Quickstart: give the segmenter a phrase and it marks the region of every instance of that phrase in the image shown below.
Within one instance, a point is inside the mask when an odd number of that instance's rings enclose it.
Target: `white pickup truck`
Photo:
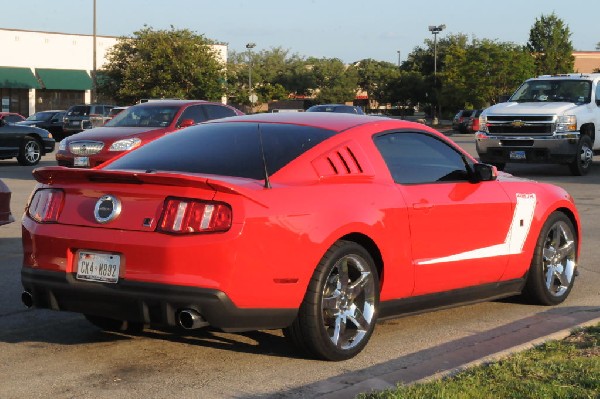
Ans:
[[[600,154],[600,74],[566,74],[564,75],[547,75],[529,79],[522,84],[507,102],[497,104],[484,110],[480,117],[480,128],[476,135],[476,146],[479,157],[482,162],[495,165],[501,171],[507,163],[556,163],[568,165],[573,175],[586,175],[592,165],[593,155]]]

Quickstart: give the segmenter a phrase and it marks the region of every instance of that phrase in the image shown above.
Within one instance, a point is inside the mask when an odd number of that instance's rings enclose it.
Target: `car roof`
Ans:
[[[155,100],[137,104],[134,106],[138,107],[146,106],[148,107],[163,106],[179,106],[191,104],[213,104],[227,106],[227,105],[223,103],[204,100],[170,100],[167,99],[163,100]]]
[[[378,116],[371,116],[341,113],[305,113],[299,112],[297,113],[264,113],[232,117],[214,120],[204,123],[252,122],[250,123],[268,123],[291,124],[300,125],[332,130],[339,132],[348,129],[361,125],[387,121],[395,121],[395,119]]]

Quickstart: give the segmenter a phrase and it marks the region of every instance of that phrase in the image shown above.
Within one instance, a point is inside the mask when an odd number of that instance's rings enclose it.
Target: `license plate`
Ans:
[[[75,157],[74,160],[74,166],[77,167],[89,167],[89,157]]]
[[[71,125],[74,126],[80,125],[80,122],[78,121],[71,121]]]
[[[509,158],[515,160],[522,160],[526,159],[526,155],[525,151],[510,151]]]
[[[107,283],[117,283],[119,278],[120,262],[120,255],[85,251],[78,252],[77,265],[77,272],[76,279],[83,280]]]

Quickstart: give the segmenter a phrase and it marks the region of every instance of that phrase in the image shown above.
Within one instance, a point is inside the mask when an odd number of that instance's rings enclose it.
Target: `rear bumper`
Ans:
[[[123,280],[116,284],[105,284],[76,280],[73,273],[57,272],[24,267],[21,272],[22,284],[25,290],[31,293],[34,307],[65,311],[69,311],[111,318],[119,320],[127,320],[165,326],[177,326],[176,317],[178,311],[184,309],[194,309],[213,327],[226,331],[245,331],[283,328],[291,325],[297,314],[298,309],[278,308],[259,309],[251,308],[240,308],[234,305],[228,296],[222,291],[211,289],[140,282]]]

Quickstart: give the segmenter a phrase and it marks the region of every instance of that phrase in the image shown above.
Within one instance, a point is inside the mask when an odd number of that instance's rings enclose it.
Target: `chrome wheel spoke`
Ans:
[[[365,289],[365,286],[370,282],[372,278],[371,273],[367,272],[363,272],[359,278],[353,283],[349,285],[347,292],[349,299],[353,300],[359,296]]]
[[[366,319],[363,314],[361,310],[354,306],[351,313],[347,316],[350,321],[359,329],[357,330],[365,331],[369,328],[370,324]]]
[[[566,242],[563,246],[559,247],[556,251],[556,255],[555,255],[558,261],[562,263],[562,261],[566,260],[573,252],[574,250],[574,241],[571,240]]]
[[[340,314],[336,317],[333,335],[331,338],[334,345],[339,347],[343,344],[341,342],[340,344],[340,339],[343,335],[346,329],[346,322],[344,314]]]

